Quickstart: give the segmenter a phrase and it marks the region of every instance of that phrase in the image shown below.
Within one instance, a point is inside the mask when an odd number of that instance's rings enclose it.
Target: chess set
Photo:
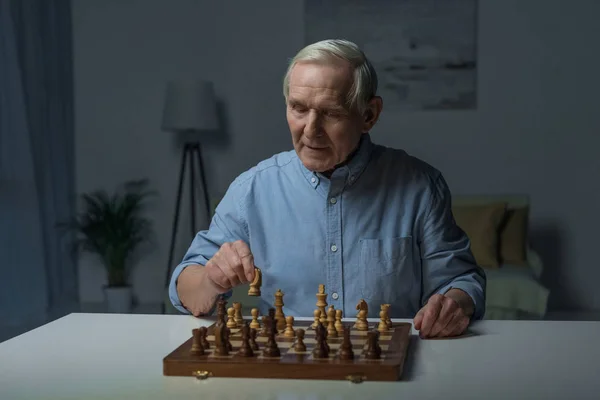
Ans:
[[[191,337],[163,359],[163,375],[168,376],[194,376],[200,379],[213,377],[347,380],[357,383],[367,380],[378,381],[396,381],[401,379],[412,328],[410,323],[392,323],[389,317],[390,304],[381,304],[380,322],[371,323],[367,320],[368,304],[362,298],[356,307],[357,313],[355,322],[343,321],[342,310],[337,310],[331,305],[327,309],[325,286],[320,284],[317,295],[317,302],[312,321],[295,321],[293,316],[285,316],[283,312],[283,293],[280,289],[275,293],[274,308],[259,319],[259,311],[252,308],[250,321],[244,319],[241,312],[242,304],[236,301],[228,309],[226,300],[220,299],[217,303],[217,318],[215,323],[208,327],[193,328]],[[250,286],[249,295],[260,295],[261,272],[257,267],[257,275]]]

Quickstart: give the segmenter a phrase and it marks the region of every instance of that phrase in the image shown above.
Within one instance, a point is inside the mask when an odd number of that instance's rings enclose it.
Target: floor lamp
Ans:
[[[203,131],[215,131],[218,127],[218,121],[216,109],[216,99],[212,82],[198,81],[196,82],[171,82],[167,84],[162,124],[162,129],[189,137],[196,136]],[[211,207],[207,188],[200,141],[196,140],[186,140],[182,150],[182,155],[178,181],[175,210],[173,219],[171,237],[164,287],[167,292],[174,261],[174,254],[179,221],[184,183],[186,173],[189,168],[189,194],[191,240],[197,235],[196,222],[196,212],[197,206],[196,193],[199,189],[196,171],[198,169],[204,201],[207,221],[211,220]],[[166,312],[166,305],[163,300],[162,307],[162,313]]]

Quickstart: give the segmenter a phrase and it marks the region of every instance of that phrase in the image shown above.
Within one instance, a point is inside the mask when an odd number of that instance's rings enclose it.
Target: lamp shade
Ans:
[[[213,83],[206,81],[169,81],[166,86],[165,99],[162,122],[162,129],[169,131],[183,131],[192,130],[196,131],[205,130],[214,130],[218,128],[218,123],[216,105],[216,98]]]

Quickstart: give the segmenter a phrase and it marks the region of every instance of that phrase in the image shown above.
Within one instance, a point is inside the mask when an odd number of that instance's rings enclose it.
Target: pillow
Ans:
[[[507,210],[505,220],[500,229],[500,259],[502,263],[517,265],[528,265],[526,252],[527,246],[528,225],[529,215],[529,206]]]
[[[483,205],[463,206],[454,206],[453,209],[454,218],[458,226],[464,231],[471,241],[471,250],[478,265],[482,267],[496,268],[500,266],[499,245],[499,229],[505,218],[507,203],[502,202]]]

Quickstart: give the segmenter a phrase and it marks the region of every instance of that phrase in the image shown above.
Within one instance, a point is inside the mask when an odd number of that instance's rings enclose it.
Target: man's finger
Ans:
[[[455,331],[456,331],[458,325],[458,321],[460,321],[460,318],[455,315],[457,314],[453,314],[446,325],[441,331],[436,334],[436,337],[448,337],[453,336]]]
[[[435,323],[430,332],[430,336],[434,337],[438,335],[441,331],[445,329],[453,317],[458,308],[458,304],[453,300],[449,298],[445,298],[442,302],[442,306],[438,317]]]
[[[249,248],[244,241],[237,241],[233,243],[236,249],[237,253],[241,260],[245,276],[248,282],[251,282],[254,278],[255,268],[253,256]]]
[[[424,312],[424,308],[421,308],[416,315],[413,322],[414,323],[414,327],[415,329],[420,331],[423,319]]]
[[[205,267],[209,279],[211,284],[220,292],[225,292],[231,288],[229,279],[213,259],[212,259],[207,262]]]
[[[431,330],[437,319],[441,309],[441,306],[439,302],[429,302],[425,307],[425,309],[422,324],[420,331],[421,336],[426,337],[430,335]]]
[[[228,280],[228,288],[232,288],[240,284],[239,278],[236,273],[230,265],[228,259],[228,253],[230,253],[230,249],[228,248],[228,244],[227,244],[222,246],[222,247],[211,259],[215,266],[221,270],[223,274]]]

